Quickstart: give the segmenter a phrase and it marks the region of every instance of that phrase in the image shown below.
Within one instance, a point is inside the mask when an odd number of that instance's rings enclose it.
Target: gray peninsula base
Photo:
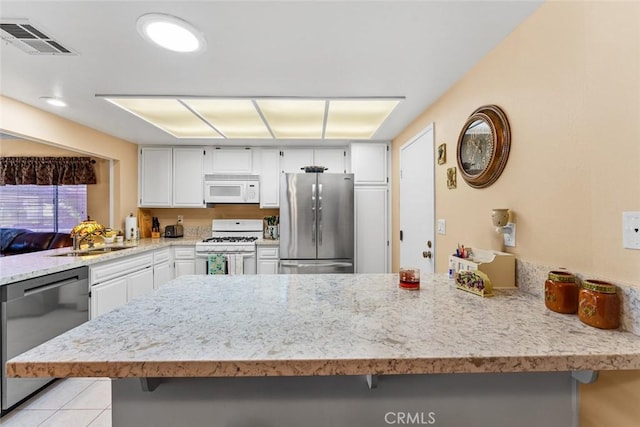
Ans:
[[[577,385],[570,372],[543,373],[388,375],[376,377],[350,376],[205,378],[169,378],[142,380],[138,378],[114,379],[112,383],[112,414],[113,426],[203,426],[246,427],[331,426],[368,427],[398,425],[428,425],[453,427],[468,426],[570,427],[578,425],[577,405]]]

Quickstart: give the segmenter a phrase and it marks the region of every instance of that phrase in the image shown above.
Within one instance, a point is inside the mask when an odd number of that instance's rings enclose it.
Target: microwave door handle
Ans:
[[[311,193],[311,199],[312,221],[312,243],[315,244],[316,242],[316,184],[312,184]]]

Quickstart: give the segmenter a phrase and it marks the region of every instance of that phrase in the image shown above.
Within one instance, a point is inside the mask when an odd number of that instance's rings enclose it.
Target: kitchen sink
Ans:
[[[81,250],[66,252],[49,256],[56,257],[73,257],[92,256],[104,254],[131,248],[126,246],[104,246],[106,247],[101,247]]]

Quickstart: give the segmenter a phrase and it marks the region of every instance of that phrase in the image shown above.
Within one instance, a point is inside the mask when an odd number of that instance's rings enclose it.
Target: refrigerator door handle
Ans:
[[[322,197],[323,185],[319,183],[318,188],[318,213],[317,211],[318,219],[318,239],[319,243],[318,243],[321,247],[322,243],[323,232],[322,213]]]
[[[315,246],[316,240],[316,184],[312,184],[311,196],[312,224],[312,242]]]

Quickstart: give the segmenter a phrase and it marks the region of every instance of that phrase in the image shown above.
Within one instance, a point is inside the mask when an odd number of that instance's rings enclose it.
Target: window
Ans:
[[[0,227],[17,228],[23,228],[35,231],[48,231],[69,233],[74,226],[86,218],[87,214],[87,206],[86,185],[6,185],[0,187]]]

